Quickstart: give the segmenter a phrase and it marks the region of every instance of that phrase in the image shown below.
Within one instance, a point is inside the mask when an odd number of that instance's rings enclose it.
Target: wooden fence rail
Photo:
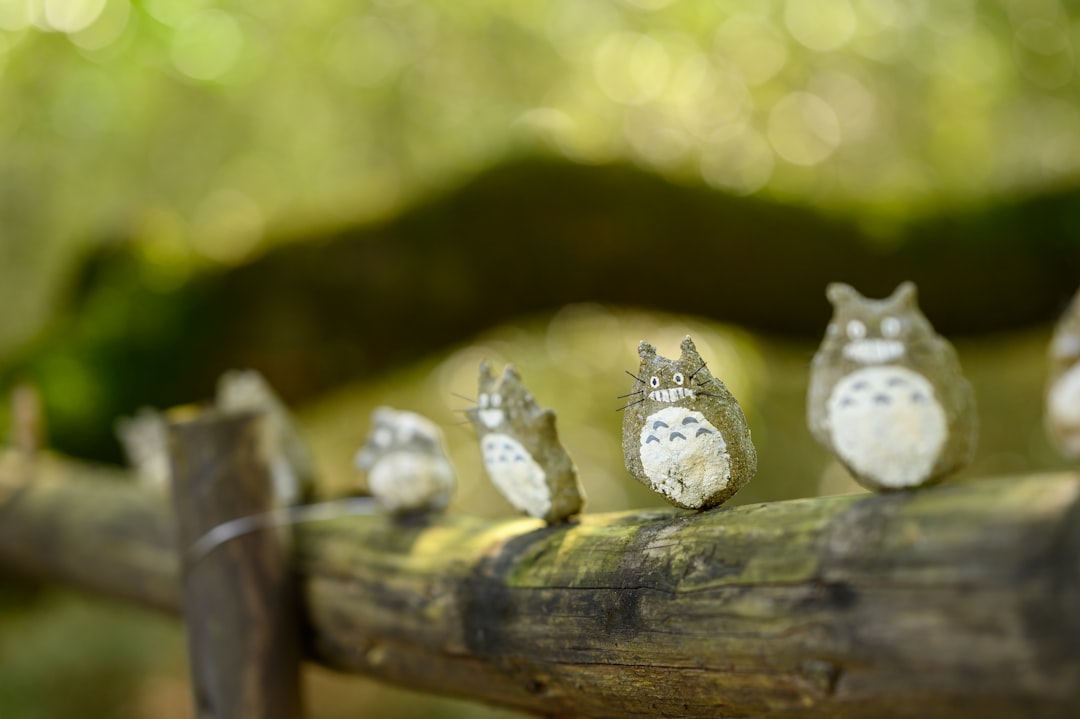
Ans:
[[[1068,717],[1080,716],[1080,475],[1061,473],[955,483],[915,493],[817,498],[729,508],[703,513],[660,511],[586,515],[578,522],[550,528],[531,520],[493,521],[454,514],[403,523],[379,514],[308,522],[295,526],[295,565],[309,660],[417,689],[520,708],[541,714],[599,717]],[[0,567],[176,613],[180,603],[178,556],[167,501],[116,472],[46,455],[0,462],[0,485],[13,489],[0,503]]]

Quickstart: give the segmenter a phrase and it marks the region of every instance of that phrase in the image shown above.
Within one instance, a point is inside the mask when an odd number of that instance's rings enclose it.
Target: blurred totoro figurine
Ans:
[[[170,472],[168,448],[168,429],[166,417],[158,410],[148,407],[142,407],[131,417],[121,417],[116,421],[115,430],[129,465],[140,483],[161,491],[170,491]]]
[[[555,413],[550,409],[541,409],[523,385],[520,377],[512,365],[507,366],[501,379],[497,381],[488,363],[482,361],[479,371],[479,390],[478,405],[466,411],[466,415],[477,429],[485,468],[494,485],[517,510],[554,524],[582,511],[584,496],[572,461],[558,440]]]
[[[270,453],[270,471],[276,500],[287,506],[310,501],[314,493],[316,473],[313,460],[285,405],[260,373],[254,370],[231,370],[222,375],[217,385],[216,408],[224,412],[260,412],[264,414],[264,442]]]
[[[757,456],[745,418],[737,401],[720,380],[712,376],[688,335],[682,342],[680,359],[672,360],[658,355],[655,346],[642,341],[638,349],[640,363],[633,390],[626,396],[631,399],[625,407],[622,438],[624,457],[627,469],[636,478],[677,506],[690,509],[705,509],[719,505],[732,496],[755,475],[757,467]]]
[[[1049,435],[1063,455],[1071,459],[1080,458],[1080,292],[1078,292],[1056,326],[1049,350],[1050,374],[1047,389],[1044,423]]]
[[[969,464],[975,448],[977,421],[972,387],[963,376],[953,347],[936,333],[917,305],[915,284],[904,282],[886,300],[867,300],[847,284],[831,283],[825,292],[835,311],[824,339],[812,362],[807,405],[808,426],[816,439],[833,452],[861,485],[874,490],[898,490],[933,483]]]
[[[354,462],[357,468],[367,473],[368,487],[372,495],[388,510],[395,513],[406,513],[439,510],[449,505],[455,486],[455,474],[446,454],[442,432],[433,422],[416,413],[378,406],[373,412],[371,433],[355,457]]]

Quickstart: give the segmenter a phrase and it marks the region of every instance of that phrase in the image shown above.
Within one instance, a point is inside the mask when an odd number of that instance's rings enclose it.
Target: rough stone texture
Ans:
[[[933,483],[969,464],[976,443],[977,425],[973,390],[962,374],[953,346],[935,332],[918,307],[915,284],[903,282],[888,299],[868,300],[846,284],[830,283],[826,293],[835,310],[823,342],[813,360],[807,402],[808,427],[816,439],[838,457],[859,483],[873,490],[897,490]]]
[[[367,473],[368,490],[388,511],[400,513],[440,510],[449,505],[456,483],[455,474],[446,454],[444,436],[436,424],[421,415],[388,407],[377,407],[372,414],[372,429],[365,443],[357,453],[354,461],[357,468]]]
[[[558,439],[555,413],[550,409],[541,409],[524,386],[515,368],[511,364],[505,368],[502,378],[497,380],[485,361],[479,368],[479,393],[477,406],[465,411],[478,433],[485,468],[494,485],[515,508],[532,517],[540,518],[549,523],[557,523],[581,512],[584,502],[584,494],[573,463]]]
[[[1080,458],[1080,292],[1078,292],[1056,326],[1049,350],[1050,369],[1046,397],[1045,425],[1049,435],[1063,455],[1071,459]]]
[[[682,355],[676,360],[660,357],[653,345],[643,341],[639,346],[640,365],[625,408],[622,443],[626,467],[633,476],[662,495],[674,505],[690,509],[705,509],[719,505],[732,496],[755,475],[757,456],[744,415],[736,400],[719,379],[713,376],[688,335],[681,343]]]

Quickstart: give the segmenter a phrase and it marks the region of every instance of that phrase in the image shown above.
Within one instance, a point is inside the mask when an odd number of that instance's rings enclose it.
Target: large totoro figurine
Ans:
[[[441,510],[449,504],[456,484],[455,474],[446,454],[444,438],[437,425],[421,415],[384,406],[376,408],[372,415],[372,429],[365,443],[355,456],[354,463],[357,468],[367,473],[368,490],[382,506],[392,513],[405,514]]]
[[[541,409],[523,385],[520,377],[513,366],[507,366],[501,379],[497,380],[487,362],[480,364],[478,405],[465,412],[478,433],[485,468],[495,486],[516,509],[532,517],[543,519],[549,523],[560,522],[582,511],[584,496],[574,465],[557,438],[554,412],[550,409]]]
[[[622,442],[626,467],[632,475],[677,506],[690,509],[705,509],[719,505],[736,493],[756,472],[757,456],[744,415],[737,401],[720,380],[712,376],[688,335],[682,342],[680,359],[672,360],[658,355],[655,346],[642,341],[638,348],[640,364],[624,415]]]
[[[1045,426],[1051,438],[1063,454],[1070,459],[1080,458],[1080,292],[1078,292],[1055,328],[1049,351],[1050,373],[1046,396]]]
[[[868,300],[847,284],[831,283],[825,292],[835,311],[823,342],[812,362],[807,405],[808,426],[817,440],[833,452],[861,485],[874,490],[898,490],[933,483],[966,466],[972,458],[976,441],[977,423],[973,390],[962,374],[953,346],[936,333],[917,305],[916,285],[905,281],[886,300]]]

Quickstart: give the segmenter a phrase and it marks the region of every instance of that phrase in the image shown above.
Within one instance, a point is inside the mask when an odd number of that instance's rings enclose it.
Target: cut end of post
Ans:
[[[15,386],[11,394],[11,425],[10,444],[14,450],[25,457],[34,457],[45,445],[45,424],[40,391],[32,384],[24,381]]]

